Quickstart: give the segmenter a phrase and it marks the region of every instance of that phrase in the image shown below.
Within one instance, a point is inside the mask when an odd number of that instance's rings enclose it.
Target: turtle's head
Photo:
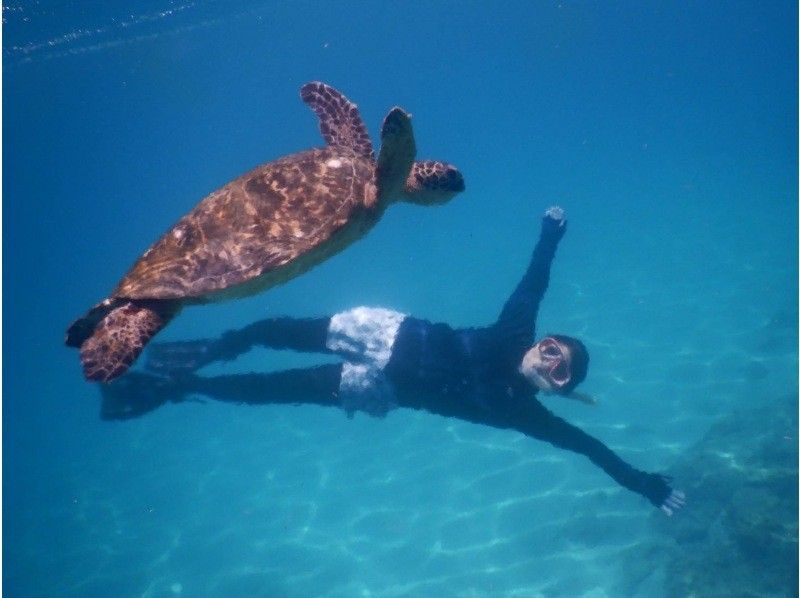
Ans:
[[[404,188],[403,200],[412,203],[426,205],[435,205],[445,203],[451,199],[458,193],[464,191],[465,187],[463,176],[455,166],[444,162],[428,160],[414,162]]]

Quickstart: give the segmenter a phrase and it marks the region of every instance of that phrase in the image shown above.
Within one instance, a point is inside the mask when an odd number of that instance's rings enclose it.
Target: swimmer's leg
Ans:
[[[330,353],[326,346],[326,340],[330,321],[328,317],[302,319],[282,317],[261,320],[238,330],[227,331],[218,339],[201,339],[192,341],[157,343],[151,344],[147,354],[146,369],[166,375],[172,375],[178,372],[192,372],[215,361],[230,361],[259,345],[275,349],[287,349],[305,352]]]
[[[149,412],[168,402],[183,402],[193,395],[202,395],[212,400],[245,404],[312,404],[326,406],[340,407],[339,390],[342,366],[338,364],[326,364],[320,366],[261,374],[245,374],[209,377],[204,377],[186,374],[171,379],[133,371],[112,383],[101,385],[101,418],[105,420],[131,419]]]
[[[213,400],[256,405],[261,404],[310,404],[340,407],[339,392],[342,364],[326,364],[308,368],[294,369],[262,374],[252,373],[209,377],[187,376],[181,379],[181,387],[187,392],[201,394]]]

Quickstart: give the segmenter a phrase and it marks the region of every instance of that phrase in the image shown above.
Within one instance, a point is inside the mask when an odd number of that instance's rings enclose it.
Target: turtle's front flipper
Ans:
[[[336,89],[324,83],[318,82],[311,82],[301,87],[301,98],[318,116],[320,123],[320,129],[324,139],[329,146],[337,146],[349,148],[357,154],[370,160],[374,160],[373,146],[366,127],[362,120],[356,105],[349,100]]]
[[[107,382],[123,374],[134,362],[147,342],[172,319],[179,309],[177,303],[172,301],[122,301],[101,319],[90,336],[80,345],[80,353],[85,377],[90,381]]]
[[[381,136],[382,143],[377,164],[377,178],[379,197],[395,200],[404,194],[405,183],[411,171],[416,153],[416,149],[410,115],[400,108],[395,106],[387,115],[382,125]]]

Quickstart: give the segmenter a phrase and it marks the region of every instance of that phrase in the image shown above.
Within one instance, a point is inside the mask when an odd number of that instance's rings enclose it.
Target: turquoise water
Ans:
[[[792,2],[659,3],[489,2],[143,2],[106,5],[54,2],[7,2],[3,10],[3,283],[3,589],[8,596],[555,596],[790,595],[796,586],[797,516],[797,11]],[[320,316],[358,305],[380,305],[459,326],[491,323],[527,264],[543,210],[554,203],[565,207],[571,226],[559,249],[538,328],[582,337],[593,358],[584,389],[599,399],[596,407],[547,398],[546,406],[599,438],[640,469],[671,472],[690,501],[684,511],[669,520],[583,458],[516,434],[403,410],[379,420],[308,407],[253,407],[192,403],[170,405],[131,423],[100,422],[98,390],[82,380],[76,352],[61,345],[66,325],[107,293],[139,254],[205,194],[260,162],[321,143],[314,118],[297,95],[308,80],[326,80],[357,102],[374,139],[386,110],[397,104],[412,112],[419,156],[453,161],[464,173],[468,190],[441,208],[395,205],[366,239],[295,281],[249,300],[186,310],[159,338],[165,341],[213,335],[269,315]],[[208,373],[271,370],[310,364],[314,358],[263,350]]]

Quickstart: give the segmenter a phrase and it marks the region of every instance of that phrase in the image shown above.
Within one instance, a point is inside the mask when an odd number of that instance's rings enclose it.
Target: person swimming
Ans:
[[[182,402],[195,393],[220,401],[250,404],[311,404],[341,408],[351,417],[357,410],[381,418],[395,408],[409,408],[516,432],[586,456],[622,486],[641,495],[669,516],[685,504],[685,494],[672,488],[669,476],[641,471],[628,464],[603,443],[551,412],[536,398],[538,392],[592,401],[575,390],[588,374],[589,354],[581,340],[568,336],[552,333],[535,342],[535,327],[539,306],[549,283],[551,265],[557,247],[567,228],[563,210],[553,206],[544,213],[539,239],[526,272],[502,310],[496,322],[486,327],[457,329],[384,308],[359,307],[328,317],[300,319],[284,317],[261,320],[238,330],[226,331],[220,338],[153,344],[148,352],[146,368],[159,375],[134,372],[102,387],[101,418],[109,420],[135,418],[168,402]],[[257,345],[278,349],[334,354],[343,358],[343,362],[269,373],[255,373],[206,377],[193,373],[209,363],[233,360]]]

